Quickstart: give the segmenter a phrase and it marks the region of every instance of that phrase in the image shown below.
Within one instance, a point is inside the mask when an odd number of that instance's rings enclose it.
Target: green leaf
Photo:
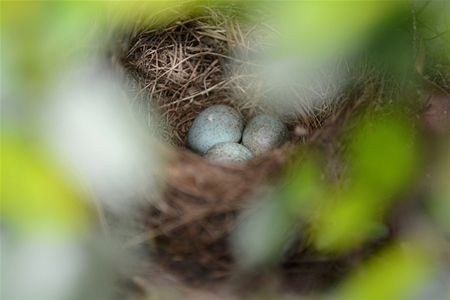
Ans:
[[[2,135],[1,158],[2,171],[0,192],[1,196],[0,214],[4,223],[14,230],[24,233],[33,233],[42,232],[58,234],[76,234],[84,232],[87,228],[89,220],[89,212],[79,192],[67,181],[66,176],[62,175],[60,170],[32,144],[24,142],[17,137]]]
[[[359,300],[363,299],[368,300],[387,300],[410,299],[414,290],[412,287],[418,287],[430,274],[430,269],[432,265],[432,260],[423,252],[419,248],[403,247],[396,245],[382,251],[378,255],[347,278],[338,291],[339,299],[352,300]]]
[[[366,44],[376,32],[379,26],[399,13],[406,10],[406,2],[400,1],[340,2],[316,1],[295,1],[282,3],[275,8],[278,13],[279,30],[282,37],[280,48],[283,54],[305,55],[309,59],[317,59],[322,60],[332,57],[338,57],[352,53]]]

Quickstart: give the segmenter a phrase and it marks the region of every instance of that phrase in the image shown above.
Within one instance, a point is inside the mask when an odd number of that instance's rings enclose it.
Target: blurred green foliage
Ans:
[[[17,137],[3,134],[1,141],[1,163],[2,167],[0,187],[1,200],[0,204],[2,221],[17,233],[25,234],[48,233],[59,235],[75,234],[77,235],[86,231],[89,225],[89,212],[83,197],[75,187],[71,185],[60,168],[46,155],[40,151],[36,145]]]
[[[370,116],[369,120],[357,123],[358,127],[355,131],[351,139],[347,155],[347,158],[351,165],[350,176],[356,186],[363,186],[381,198],[391,195],[395,190],[404,185],[407,180],[411,178],[416,165],[415,161],[418,156],[416,145],[414,127],[414,121],[407,118],[397,109],[385,116],[375,113]]]
[[[52,82],[70,67],[89,55],[95,54],[95,50],[101,49],[106,42],[112,29],[126,28],[130,23],[149,22],[155,27],[171,19],[181,17],[190,13],[196,8],[199,1],[161,1],[34,1],[30,2],[18,1],[2,1],[1,21],[2,55],[2,77],[7,79],[8,85],[21,84],[20,91],[26,96],[35,99],[37,95],[45,94],[51,86]]]
[[[330,2],[324,1],[293,1],[274,5],[277,12],[275,24],[279,23],[280,34],[284,37],[279,47],[282,56],[291,55],[304,55],[308,62],[321,63],[325,60],[350,55],[371,41],[374,35],[388,21],[405,12],[407,8],[407,1],[368,1],[360,2],[334,1]]]
[[[415,137],[416,133],[412,121],[400,113],[399,109],[391,109],[382,113],[373,113],[365,120],[358,119],[351,121],[355,128],[347,133],[349,142],[345,147],[345,164],[349,166],[343,171],[342,180],[327,180],[326,171],[320,159],[332,159],[311,152],[298,157],[298,163],[291,167],[291,172],[279,189],[259,199],[260,205],[251,214],[244,216],[246,220],[241,227],[239,247],[244,260],[253,266],[280,258],[286,249],[293,230],[304,231],[304,226],[298,226],[298,221],[309,223],[310,231],[306,233],[317,249],[326,252],[345,252],[359,248],[365,243],[386,234],[384,219],[393,203],[414,177],[418,168],[419,147]]]
[[[3,46],[2,59],[7,65],[1,68],[6,73],[1,77],[8,78],[8,82],[15,80],[22,85],[20,91],[27,96],[39,95],[48,88],[49,80],[54,79],[64,71],[71,59],[74,60],[80,57],[73,57],[74,53],[80,55],[79,49],[86,45],[86,38],[95,28],[95,10],[98,5],[94,3],[58,2],[39,1],[31,2],[2,2],[2,42]]]
[[[304,219],[313,215],[322,204],[327,190],[325,179],[322,172],[323,165],[319,163],[319,155],[309,152],[306,155],[296,158],[300,161],[299,165],[294,165],[293,170],[293,174],[287,178],[289,178],[284,186],[281,195],[283,200],[283,204],[294,218],[300,218]]]
[[[319,163],[320,156],[309,154],[301,158],[298,167],[293,169],[293,174],[287,177],[287,183],[281,190],[281,205],[287,207],[287,216],[294,222],[301,220],[308,220],[311,224],[312,230],[310,234],[316,247],[322,251],[343,252],[358,248],[363,243],[384,234],[385,230],[383,219],[398,194],[403,191],[414,177],[418,167],[419,149],[416,139],[412,121],[400,114],[397,109],[388,114],[373,113],[367,120],[354,120],[355,129],[348,133],[349,144],[345,148],[345,163],[347,167],[344,172],[342,180],[330,182],[327,178],[324,165]]]
[[[406,299],[410,299],[414,297],[414,293],[420,288],[424,281],[430,274],[433,262],[429,256],[418,247],[416,246],[395,244],[385,249],[369,262],[361,266],[359,270],[349,276],[339,289],[337,293],[339,299],[354,300],[366,299],[369,300],[377,300],[382,299],[387,300]]]
[[[391,206],[392,202],[398,194],[413,177],[417,168],[418,150],[414,137],[413,122],[403,117],[398,111],[388,116],[379,116],[375,114],[365,121],[357,123],[357,129],[352,133],[347,151],[347,161],[350,166],[347,175],[350,181],[348,185],[328,196],[328,204],[318,215],[315,240],[317,248],[335,251],[347,250],[358,246],[383,227],[382,222],[384,215]]]
[[[416,173],[421,153],[413,121],[395,110],[382,115],[374,113],[370,118],[358,121],[354,131],[350,133],[345,157],[349,167],[342,182],[329,181],[325,175],[323,157],[316,153],[306,153],[281,187],[263,199],[260,207],[248,215],[248,219],[242,226],[237,242],[244,264],[256,265],[279,260],[286,249],[293,232],[305,230],[298,224],[308,223],[310,240],[317,249],[327,252],[347,252],[360,246],[383,233],[384,227],[383,220],[398,195],[407,188]],[[15,2],[1,1],[1,46],[2,108],[6,101],[17,101],[29,104],[51,93],[55,82],[67,69],[93,53],[105,43],[111,28],[125,28],[133,23],[146,22],[154,26],[191,13],[205,4],[214,5],[224,3],[205,1],[58,1]],[[271,53],[282,57],[303,54],[308,62],[321,63],[325,60],[355,55],[364,50],[370,51],[381,66],[388,66],[400,57],[409,57],[410,51],[402,41],[392,46],[388,41],[397,42],[399,35],[389,34],[398,20],[402,18],[414,21],[412,32],[402,33],[402,37],[413,38],[411,45],[418,72],[448,83],[450,45],[448,37],[449,19],[449,4],[445,1],[422,2],[414,2],[413,10],[407,1],[333,2],[300,1],[273,4],[266,2],[249,5],[231,1],[225,2],[248,9],[266,5],[274,11],[280,35],[284,37]],[[24,140],[23,131],[5,131],[13,128],[2,119],[1,158],[1,215],[3,223],[22,233],[51,232],[62,234],[77,234],[84,231],[89,225],[91,213],[82,201],[86,196],[74,187],[48,153],[43,153],[39,147],[41,136],[33,136],[35,128],[23,128],[32,138]],[[348,278],[336,293],[343,299],[400,299],[427,274],[433,262],[422,249],[414,245],[406,249],[395,245],[380,253],[377,257]],[[449,233],[449,157],[445,154],[430,206],[433,218]],[[29,123],[17,122],[25,127]]]
[[[69,180],[60,175],[65,172],[56,167],[52,156],[36,148],[34,144],[45,145],[39,128],[30,125],[42,113],[41,106],[55,90],[58,80],[71,69],[95,55],[105,47],[112,31],[126,29],[129,23],[151,21],[153,26],[159,25],[174,17],[180,17],[191,12],[196,6],[197,1],[87,1],[1,1],[1,45],[2,107],[14,108],[17,112],[5,115],[2,119],[2,212],[2,217],[11,226],[21,231],[77,231],[87,226],[86,208]]]

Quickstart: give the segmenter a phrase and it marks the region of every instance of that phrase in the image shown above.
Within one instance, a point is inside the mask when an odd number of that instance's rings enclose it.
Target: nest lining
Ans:
[[[201,19],[196,19],[183,22],[179,22],[167,28],[147,31],[143,31],[132,39],[125,61],[125,66],[131,71],[141,84],[143,90],[147,91],[160,111],[163,117],[172,129],[171,138],[174,143],[179,146],[184,145],[187,133],[196,115],[208,106],[219,103],[231,104],[224,91],[226,87],[223,68],[228,46],[223,28],[213,27]]]
[[[252,51],[246,39],[248,32],[237,22],[227,22],[226,18],[205,16],[178,22],[162,29],[140,30],[129,39],[128,47],[122,57],[122,64],[138,83],[137,95],[148,95],[142,99],[156,105],[165,122],[169,124],[171,129],[167,134],[168,143],[177,145],[178,157],[168,170],[167,185],[162,199],[155,199],[142,219],[149,231],[135,240],[139,243],[149,239],[155,240],[156,256],[161,264],[191,282],[206,279],[217,279],[228,277],[232,271],[233,262],[227,243],[228,237],[236,225],[236,215],[248,206],[250,197],[256,190],[273,182],[288,164],[299,143],[306,140],[310,132],[322,122],[311,122],[300,114],[296,119],[284,120],[291,132],[291,140],[285,146],[257,157],[246,164],[222,166],[212,165],[202,158],[186,149],[186,137],[194,118],[204,109],[215,104],[227,104],[239,111],[246,121],[258,112],[267,110],[257,105],[255,101],[236,101],[236,95],[245,95],[245,87],[240,86],[239,74],[230,75],[230,62],[240,62],[240,69],[244,69],[247,62],[238,60],[233,54]],[[255,96],[252,91],[249,99]]]
[[[205,16],[178,22],[165,28],[142,30],[130,38],[128,48],[122,58],[122,63],[138,83],[139,90],[136,95],[146,94],[145,101],[150,97],[171,130],[164,137],[177,146],[185,147],[187,134],[195,117],[204,109],[215,104],[226,104],[234,108],[241,113],[245,122],[260,111],[279,115],[293,132],[297,125],[308,128],[320,125],[311,123],[310,116],[303,116],[299,115],[294,119],[281,116],[267,108],[260,106],[254,98],[265,93],[262,83],[257,84],[253,81],[245,80],[249,75],[251,62],[236,57],[238,53],[250,57],[251,53],[258,51],[249,46],[246,38],[254,28],[245,28],[236,21],[225,20],[224,16],[217,17]]]

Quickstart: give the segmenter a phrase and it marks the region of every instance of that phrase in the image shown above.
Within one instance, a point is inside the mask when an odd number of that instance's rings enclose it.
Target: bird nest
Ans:
[[[163,28],[152,29],[140,28],[132,33],[121,56],[121,63],[136,82],[136,93],[142,101],[152,103],[163,118],[161,122],[169,125],[163,137],[166,143],[175,147],[178,158],[168,167],[165,190],[161,199],[154,199],[143,220],[148,231],[144,239],[153,239],[156,250],[155,257],[165,267],[181,275],[189,281],[198,281],[225,278],[231,274],[234,266],[227,239],[236,226],[236,216],[248,206],[254,192],[261,188],[275,183],[304,143],[319,139],[318,128],[332,115],[336,116],[331,122],[337,121],[337,109],[328,109],[326,113],[306,115],[298,113],[295,118],[284,119],[290,131],[290,141],[282,147],[257,157],[246,163],[231,165],[212,165],[186,147],[186,137],[194,119],[203,109],[215,104],[226,104],[235,108],[247,120],[260,111],[267,112],[267,108],[258,105],[253,99],[263,92],[259,89],[263,86],[253,83],[246,85],[242,79],[250,63],[241,54],[251,54],[254,41],[249,41],[249,32],[255,28],[247,28],[232,19],[213,15],[175,22]],[[300,253],[304,249],[300,247],[293,252]]]

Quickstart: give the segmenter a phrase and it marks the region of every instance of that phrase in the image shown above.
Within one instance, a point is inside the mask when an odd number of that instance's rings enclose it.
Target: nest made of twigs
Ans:
[[[313,130],[320,122],[309,123],[307,116],[299,114],[297,119],[285,120],[291,132],[291,140],[283,147],[260,156],[244,164],[220,166],[211,164],[199,156],[186,149],[186,137],[193,120],[202,110],[214,104],[228,104],[238,110],[246,121],[263,108],[250,101],[236,101],[236,88],[242,96],[246,90],[240,85],[239,74],[231,74],[230,64],[241,64],[238,69],[245,69],[246,61],[240,61],[234,54],[251,51],[246,39],[248,32],[238,21],[214,15],[175,22],[165,28],[135,30],[128,41],[128,46],[121,56],[121,62],[137,83],[137,95],[155,105],[171,129],[166,134],[167,143],[176,146],[177,160],[169,167],[166,187],[162,199],[155,199],[145,216],[144,221],[149,231],[144,238],[155,240],[157,258],[162,265],[172,270],[177,270],[186,279],[195,280],[224,278],[230,275],[233,265],[227,238],[235,227],[236,215],[248,206],[250,197],[258,188],[276,182],[281,172],[289,163],[292,153],[296,151],[298,144],[310,137]]]

